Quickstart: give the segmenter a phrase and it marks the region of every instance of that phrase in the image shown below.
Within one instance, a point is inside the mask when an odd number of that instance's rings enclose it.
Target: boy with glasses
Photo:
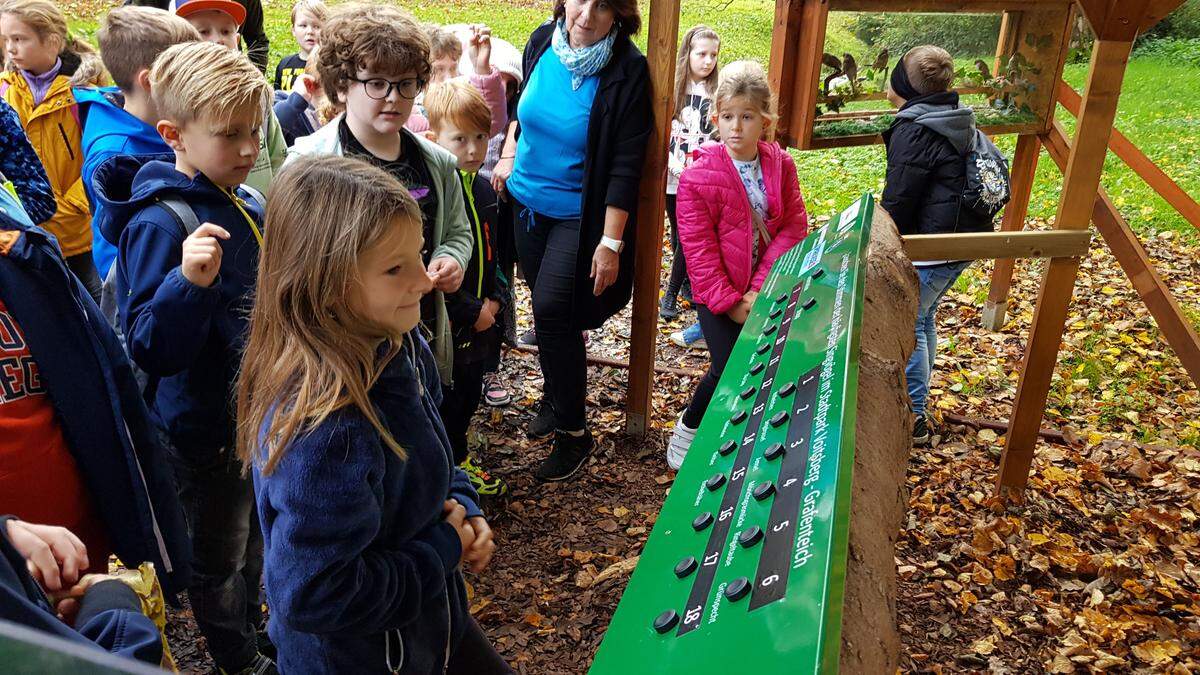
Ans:
[[[392,7],[353,3],[336,7],[323,29],[318,71],[329,100],[342,104],[346,111],[312,135],[298,139],[289,152],[289,159],[300,155],[333,154],[360,158],[389,172],[407,187],[421,209],[425,246],[424,261],[435,288],[421,302],[422,323],[432,332],[432,345],[442,382],[450,385],[453,365],[453,339],[444,294],[458,291],[470,258],[473,242],[454,155],[403,127],[430,75],[429,42],[423,29],[408,12]]]

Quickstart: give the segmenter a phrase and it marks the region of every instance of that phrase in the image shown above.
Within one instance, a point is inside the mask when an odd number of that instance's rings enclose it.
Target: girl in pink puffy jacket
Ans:
[[[679,469],[705,412],[748,313],[774,261],[806,236],[809,224],[793,161],[786,151],[761,139],[775,118],[768,78],[759,63],[741,60],[722,68],[716,92],[714,120],[722,142],[703,145],[695,162],[681,173],[677,197],[678,230],[701,326],[712,360],[690,403],[678,421],[666,452],[669,466]]]

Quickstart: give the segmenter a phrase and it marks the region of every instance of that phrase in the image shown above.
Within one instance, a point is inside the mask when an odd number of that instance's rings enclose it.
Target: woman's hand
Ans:
[[[452,293],[458,290],[463,280],[464,272],[460,264],[454,259],[447,256],[439,256],[430,261],[427,271],[436,289],[448,293]]]
[[[593,257],[590,276],[594,281],[594,295],[599,296],[616,281],[619,268],[619,254],[601,244],[595,250]]]
[[[492,185],[497,194],[507,198],[507,193],[505,188],[507,179],[511,176],[515,163],[515,158],[511,157],[499,159],[493,170],[492,181]]]

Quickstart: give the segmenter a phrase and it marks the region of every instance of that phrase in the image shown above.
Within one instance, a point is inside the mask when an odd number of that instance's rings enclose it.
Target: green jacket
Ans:
[[[467,270],[473,247],[473,237],[467,216],[455,157],[445,149],[404,128],[401,132],[416,139],[434,182],[438,211],[433,227],[433,258],[447,256],[457,261],[463,270]],[[443,291],[434,291],[436,315],[431,344],[442,381],[450,384],[453,362],[453,340]],[[298,156],[322,154],[344,155],[338,134],[340,115],[311,135],[297,139],[294,145],[288,149],[285,164]]]
[[[270,183],[274,175],[282,166],[285,160],[288,149],[277,118],[273,110],[268,109],[264,128],[260,138],[260,153],[245,182],[250,186],[261,192],[264,196],[268,194]]]

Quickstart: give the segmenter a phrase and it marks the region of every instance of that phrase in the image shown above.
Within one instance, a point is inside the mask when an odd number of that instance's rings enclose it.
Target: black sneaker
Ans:
[[[931,438],[931,434],[929,422],[926,417],[922,416],[915,419],[912,436],[912,443],[914,447],[924,447],[929,445]]]
[[[659,310],[660,318],[667,321],[677,319],[680,313],[677,304],[675,296],[667,294],[661,297]]]
[[[594,441],[589,431],[585,431],[582,436],[574,436],[566,432],[560,431],[555,431],[555,438],[551,454],[538,467],[534,476],[540,481],[551,482],[563,481],[568,479],[576,473],[585,463],[594,445]]]
[[[540,404],[538,413],[530,422],[527,428],[527,435],[531,438],[544,438],[549,436],[554,433],[557,425],[557,418],[552,406],[549,401],[543,398]]]
[[[519,345],[530,346],[537,346],[537,339],[535,329],[531,328],[519,336],[517,340]]]
[[[260,653],[246,665],[240,668],[232,670],[218,669],[216,672],[222,675],[278,675],[278,670],[275,662],[271,659]]]
[[[680,295],[683,300],[689,303],[694,303],[690,279],[686,278],[681,288]]]

